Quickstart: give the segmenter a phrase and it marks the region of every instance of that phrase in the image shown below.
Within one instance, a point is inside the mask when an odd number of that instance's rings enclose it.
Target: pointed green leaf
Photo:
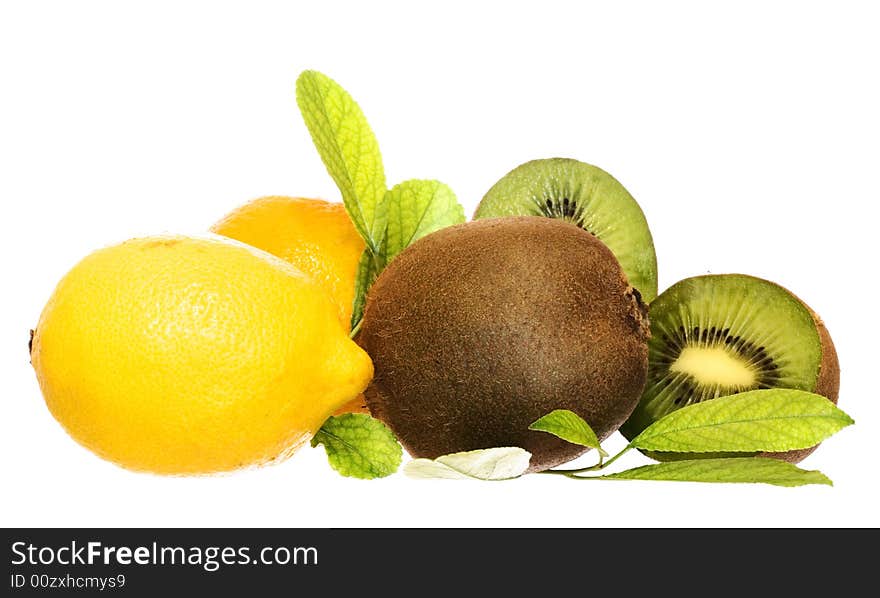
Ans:
[[[511,479],[523,475],[528,468],[531,454],[520,447],[501,447],[463,452],[445,455],[433,460],[427,459],[415,459],[404,465],[404,472],[410,477],[421,479],[434,478],[458,479],[501,480]]]
[[[356,327],[362,316],[367,291],[372,283],[387,263],[410,244],[430,233],[450,225],[465,222],[464,212],[451,189],[439,181],[421,180],[409,180],[396,186],[387,192],[383,205],[386,211],[387,223],[384,238],[378,244],[381,249],[381,254],[377,256],[367,247],[359,263],[356,279],[355,294],[351,323],[352,329]]]
[[[631,446],[644,450],[675,452],[730,452],[785,451],[811,447],[845,427],[853,423],[852,419],[825,397],[804,391],[787,389],[763,389],[716,398],[682,408],[667,415],[650,426],[632,440]]]
[[[297,103],[315,145],[330,175],[340,190],[346,208],[356,228],[364,239],[368,247],[378,254],[381,248],[387,214],[383,202],[386,191],[385,173],[377,141],[364,115],[355,101],[341,86],[327,76],[315,71],[303,71],[296,82]]]
[[[391,261],[398,253],[420,238],[442,228],[465,221],[464,211],[450,188],[444,184],[434,180],[418,180],[412,179],[394,186],[387,194],[385,203],[388,211],[386,241],[384,250],[386,263]]]
[[[603,458],[609,455],[601,448],[598,438],[587,422],[577,414],[569,410],[557,409],[537,420],[529,426],[530,430],[547,432],[571,443],[597,449]]]
[[[618,473],[601,476],[600,479],[680,481],[724,483],[759,483],[790,487],[814,484],[832,485],[832,481],[819,471],[801,469],[794,465],[777,459],[754,457],[703,459],[666,462],[639,467]]]
[[[366,414],[349,413],[339,416],[330,416],[312,439],[311,446],[324,445],[331,467],[344,476],[365,479],[370,479],[387,476],[398,470],[402,457],[402,448],[390,430],[381,422]]]
[[[351,330],[356,329],[362,317],[366,299],[366,294],[370,287],[377,277],[377,268],[376,261],[371,250],[367,247],[364,251],[359,261],[355,281],[355,290],[351,320]]]

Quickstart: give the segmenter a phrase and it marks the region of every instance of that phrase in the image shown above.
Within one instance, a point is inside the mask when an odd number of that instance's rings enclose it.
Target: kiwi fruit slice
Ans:
[[[659,418],[686,405],[749,390],[765,388],[788,388],[816,392],[837,403],[839,380],[839,364],[831,337],[818,316],[803,302],[783,287],[760,278],[737,274],[699,276],[680,281],[659,295],[650,305],[651,331],[648,378],[644,393],[636,409],[620,431],[630,440]],[[815,447],[801,450],[766,455],[796,462],[807,456]],[[650,453],[652,457],[662,460],[674,459],[677,455],[668,453]]]
[[[657,295],[657,262],[651,233],[641,208],[629,192],[612,176],[598,167],[572,159],[562,158],[532,160],[519,166],[500,179],[485,195],[478,206],[473,218],[478,219],[511,216],[541,216],[570,222],[592,233],[608,246],[619,262],[631,285],[636,288],[646,302],[652,301]]]
[[[648,326],[643,305],[611,252],[598,238],[565,221],[530,217],[513,217],[474,221],[442,229],[415,242],[393,260],[370,288],[357,341],[372,357],[376,375],[364,395],[371,413],[389,426],[412,456],[433,458],[454,452],[515,445],[531,452],[530,471],[540,471],[575,458],[587,450],[546,433],[527,430],[531,423],[555,409],[570,409],[585,419],[601,439],[610,435],[627,419],[642,393],[646,377]]]

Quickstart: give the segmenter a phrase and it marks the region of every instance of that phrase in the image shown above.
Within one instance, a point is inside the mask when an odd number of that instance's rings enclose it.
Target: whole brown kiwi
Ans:
[[[646,381],[649,328],[645,307],[610,250],[592,234],[568,222],[538,217],[511,217],[476,221],[453,226],[424,237],[402,252],[380,275],[369,291],[358,342],[374,360],[375,376],[365,395],[370,412],[389,426],[412,456],[431,458],[455,452],[514,445],[532,452],[530,471],[540,471],[576,458],[587,450],[546,433],[527,430],[531,423],[554,409],[570,409],[585,419],[601,440],[609,436],[628,418],[638,401]]]

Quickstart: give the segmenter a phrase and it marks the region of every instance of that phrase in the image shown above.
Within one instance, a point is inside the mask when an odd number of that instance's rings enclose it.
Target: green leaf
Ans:
[[[678,452],[730,452],[785,451],[811,447],[845,427],[854,423],[852,419],[825,397],[804,391],[787,389],[763,389],[717,398],[682,408],[667,415],[650,426],[632,440],[630,445],[643,450]]]
[[[404,465],[404,473],[410,477],[421,479],[437,478],[454,479],[503,480],[519,477],[528,469],[531,453],[519,447],[503,447],[461,452],[442,456],[433,460],[427,459],[415,459]]]
[[[331,416],[312,439],[311,444],[313,448],[320,444],[324,445],[331,467],[344,476],[365,479],[370,479],[388,476],[398,469],[402,456],[402,448],[388,428],[379,421],[365,414],[350,413],[338,416]]]
[[[296,93],[297,103],[313,141],[330,175],[340,190],[345,206],[356,228],[368,246],[376,254],[380,253],[387,215],[383,201],[386,193],[385,175],[378,143],[364,115],[355,101],[340,85],[322,73],[308,70],[301,73],[296,83]]]
[[[529,426],[530,430],[547,432],[571,443],[597,449],[602,458],[609,455],[601,448],[598,438],[587,422],[574,412],[563,409],[558,409],[540,418]]]
[[[420,238],[447,226],[464,222],[465,218],[463,209],[452,190],[443,183],[433,180],[420,180],[412,179],[396,185],[387,193],[385,202],[388,210],[386,240],[384,250],[386,263],[391,261],[401,251]]]
[[[356,327],[362,316],[367,292],[370,286],[387,263],[409,245],[425,235],[450,225],[464,222],[465,218],[463,209],[450,188],[442,183],[431,180],[409,180],[396,186],[387,192],[383,204],[387,210],[387,225],[383,239],[378,243],[382,253],[377,256],[368,247],[361,256],[356,277],[355,292],[351,322],[352,330]]]
[[[378,275],[377,270],[376,260],[371,250],[367,247],[364,251],[359,261],[355,282],[355,290],[351,320],[351,329],[355,331],[363,315],[366,299],[366,294],[372,284]]]
[[[790,463],[771,458],[749,457],[734,458],[703,459],[666,462],[639,467],[618,473],[601,476],[597,479],[652,480],[727,483],[759,483],[790,487],[814,484],[832,485],[832,481],[819,471],[801,469]]]

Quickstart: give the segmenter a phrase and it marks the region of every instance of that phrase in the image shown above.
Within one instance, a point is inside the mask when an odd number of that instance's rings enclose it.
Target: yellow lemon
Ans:
[[[350,325],[354,296],[357,267],[365,245],[346,212],[343,204],[314,199],[279,196],[269,196],[254,200],[234,210],[213,226],[211,231],[256,247],[285,260],[310,276],[327,290],[336,302],[340,319],[346,326]],[[339,409],[336,413],[357,412],[368,412],[363,397],[359,396]]]
[[[341,203],[331,203],[324,200],[273,196],[254,200],[234,210],[211,228],[212,232],[243,242],[268,252],[290,263],[311,277],[326,289],[337,303],[340,318],[347,327],[350,323],[354,294],[354,287],[358,263],[365,246]]]
[[[303,273],[269,254],[229,240],[166,236],[136,239],[96,251],[81,261],[61,280],[42,313],[32,339],[31,359],[49,409],[74,439],[101,456],[130,469],[168,474],[210,473],[230,470],[283,458],[313,435],[328,415],[363,391],[373,373],[370,359],[349,337],[328,294]]]

